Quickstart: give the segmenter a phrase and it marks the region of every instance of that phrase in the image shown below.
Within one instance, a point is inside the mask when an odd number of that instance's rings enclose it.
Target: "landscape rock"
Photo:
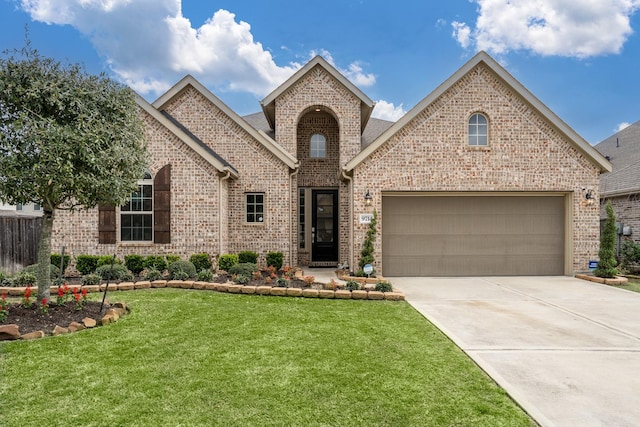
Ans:
[[[43,338],[45,335],[44,331],[36,331],[29,333],[25,334],[20,337],[23,340],[32,340],[36,339]]]
[[[154,288],[163,288],[167,286],[167,281],[165,280],[157,280],[151,282],[151,287]]]
[[[113,318],[113,322],[119,320],[121,311],[119,310],[121,309],[116,309],[112,308],[107,311],[105,316],[109,316]]]
[[[209,290],[216,290],[216,285],[217,284],[208,282],[206,283],[205,284],[204,289]]]
[[[85,285],[83,288],[84,290],[85,288],[88,293],[93,293],[101,291],[100,290],[100,286],[98,285]],[[57,293],[57,288],[56,291]]]
[[[92,318],[88,317],[85,317],[82,321],[83,325],[87,328],[92,328],[96,326],[97,324],[96,320]]]
[[[399,292],[387,292],[385,293],[384,294],[384,298],[385,300],[396,301],[401,301],[405,299],[403,294]]]
[[[139,281],[135,283],[134,288],[137,289],[147,289],[151,288],[151,282],[149,281]]]
[[[101,319],[101,325],[106,325],[115,321],[112,315],[108,314]]]
[[[15,324],[9,324],[5,325],[0,325],[0,341],[9,340],[16,340],[20,338],[19,326]]]
[[[228,287],[229,289],[230,284],[226,283],[216,283],[215,286],[215,290],[219,292],[228,292]]]
[[[76,322],[71,322],[69,325],[68,330],[71,332],[77,332],[77,331],[86,329],[86,328],[83,324]]]
[[[365,290],[355,290],[351,292],[351,298],[354,299],[367,299],[368,295],[368,292]],[[342,295],[342,292],[343,291],[338,291],[341,292],[340,295]],[[336,296],[337,298],[341,298],[342,297]]]
[[[69,329],[56,325],[54,329],[53,330],[52,335],[54,335],[55,336],[69,333]]]
[[[368,294],[368,299],[373,300],[382,300],[385,298],[385,294],[383,292],[375,291],[369,291]]]
[[[194,282],[193,283],[193,289],[200,290],[205,289],[207,282],[200,281],[196,281]]]
[[[326,290],[322,289],[323,290],[318,290],[318,297],[321,298],[331,299],[335,298],[335,291],[330,290]]]
[[[180,287],[185,289],[189,289],[193,288],[194,281],[189,280],[185,280],[184,282],[183,280],[180,286]]]
[[[336,290],[335,293],[335,298],[338,299],[351,299],[352,297],[352,292],[347,290]],[[358,291],[353,291],[356,292]]]
[[[302,290],[302,295],[303,297],[316,298],[319,296],[319,291],[316,289],[307,288]]]
[[[232,293],[241,293],[242,288],[244,287],[243,285],[235,284],[230,284],[232,285],[228,285],[227,292]]]
[[[256,286],[243,286],[241,290],[242,293],[245,294],[255,294],[256,292]]]
[[[133,282],[123,282],[117,285],[117,289],[123,291],[127,291],[134,290],[134,288],[135,286]]]
[[[272,287],[271,290],[271,295],[276,296],[286,296],[287,294],[287,288],[283,287]]]
[[[287,296],[297,297],[302,296],[302,289],[300,288],[287,288],[286,295],[287,293]]]
[[[181,288],[182,286],[182,282],[184,281],[178,280],[169,280],[167,283],[167,287],[174,288]]]
[[[264,285],[265,286],[258,286],[256,289],[256,293],[262,295],[270,295],[272,287]]]

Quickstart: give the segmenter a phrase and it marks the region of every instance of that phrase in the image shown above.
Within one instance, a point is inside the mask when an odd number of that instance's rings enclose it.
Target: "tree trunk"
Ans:
[[[37,277],[38,289],[38,294],[37,299],[39,303],[45,298],[50,302],[50,290],[51,282],[50,278],[51,260],[51,238],[54,215],[54,210],[44,210],[40,239],[37,258],[38,262],[38,273]]]

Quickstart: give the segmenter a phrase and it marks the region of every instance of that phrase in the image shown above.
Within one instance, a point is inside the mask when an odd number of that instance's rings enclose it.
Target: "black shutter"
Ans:
[[[115,206],[107,204],[102,204],[98,206],[99,216],[99,222],[98,226],[99,238],[99,244],[116,244],[116,213]]]
[[[154,243],[171,243],[171,232],[170,228],[171,224],[171,165],[169,164],[161,168],[156,175],[154,179],[153,195],[154,211]]]

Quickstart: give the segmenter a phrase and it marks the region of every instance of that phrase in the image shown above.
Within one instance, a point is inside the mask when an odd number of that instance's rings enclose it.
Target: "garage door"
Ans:
[[[383,269],[385,276],[479,276],[502,275],[564,275],[565,204],[563,196],[421,196],[387,195],[383,197],[382,226]]]

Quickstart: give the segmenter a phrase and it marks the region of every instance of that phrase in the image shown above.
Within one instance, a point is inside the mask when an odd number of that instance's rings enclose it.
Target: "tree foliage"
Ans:
[[[615,255],[617,232],[616,218],[611,203],[607,202],[606,208],[607,218],[605,222],[603,230],[600,237],[600,245],[598,266],[595,271],[594,274],[599,277],[610,278],[615,277],[618,273],[616,268],[617,262]]]
[[[143,174],[146,167],[148,155],[144,141],[144,127],[139,118],[135,92],[103,75],[89,75],[79,64],[64,64],[54,59],[41,56],[28,41],[22,50],[6,52],[0,60],[0,200],[12,204],[38,203],[42,206],[44,214],[38,259],[39,264],[48,266],[51,249],[51,234],[54,212],[59,209],[93,208],[101,202],[120,206],[137,187],[136,182]],[[49,281],[39,274],[39,298],[48,297]]]
[[[374,255],[374,243],[376,239],[377,229],[377,212],[374,208],[372,219],[369,225],[367,230],[366,235],[360,255],[359,266],[361,271],[367,263],[373,265],[375,260]]]

